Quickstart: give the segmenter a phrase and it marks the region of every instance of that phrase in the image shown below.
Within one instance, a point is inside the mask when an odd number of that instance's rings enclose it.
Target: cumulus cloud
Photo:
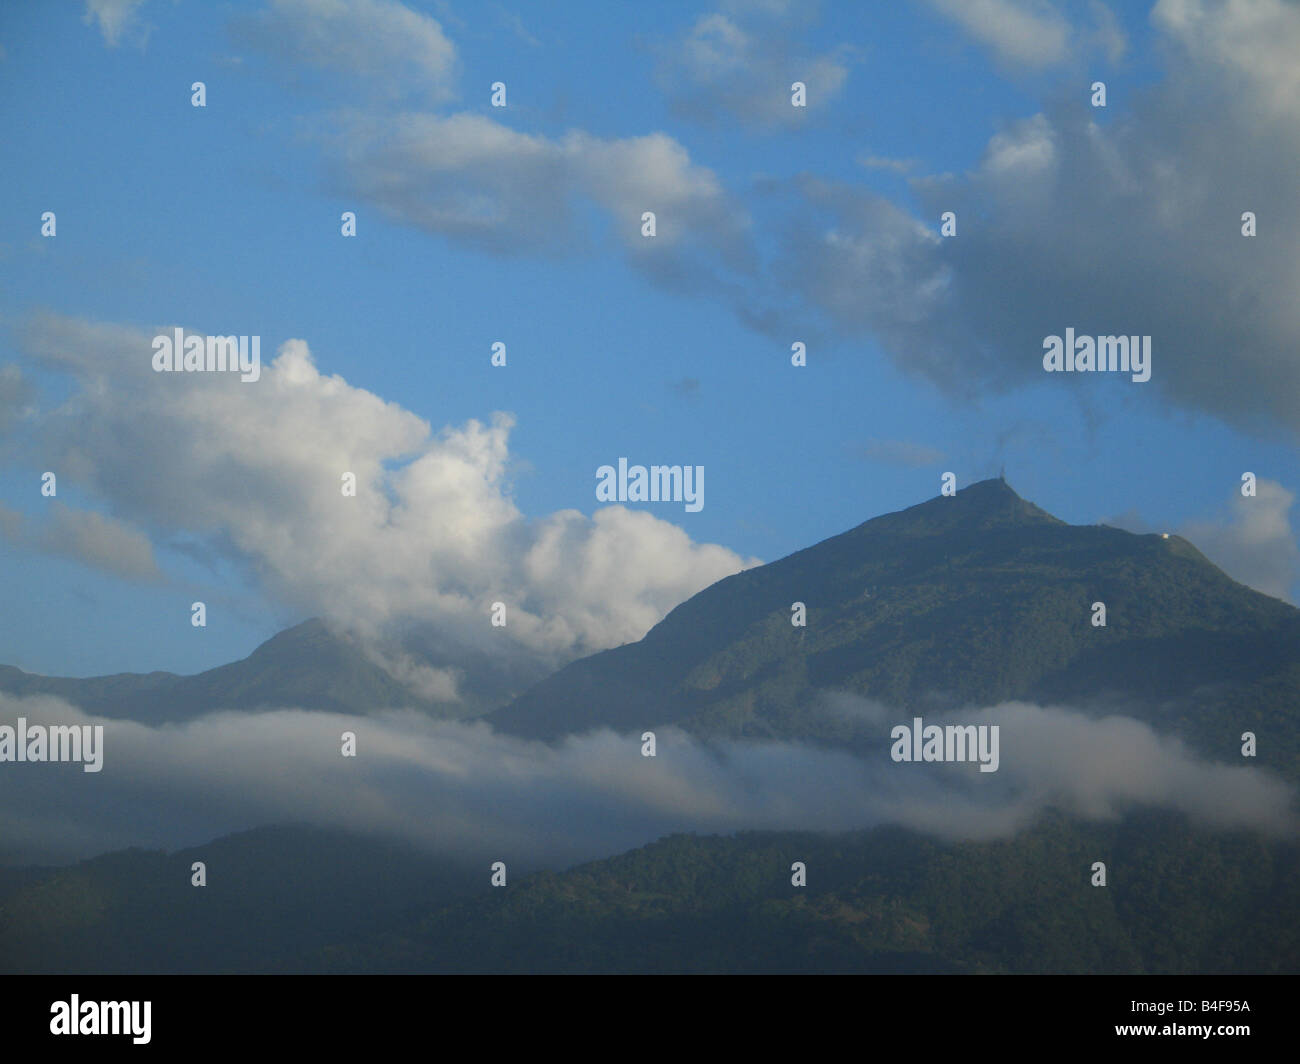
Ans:
[[[1219,89],[1249,85],[1252,100],[1266,102],[1269,110],[1284,118],[1294,119],[1300,108],[1300,69],[1294,61],[1300,44],[1300,15],[1295,4],[1286,0],[1253,0],[1249,3],[1218,0],[1158,0],[1150,19],[1189,58],[1197,61],[1231,83]],[[1194,75],[1204,79],[1204,67]]]
[[[318,369],[304,340],[288,340],[253,384],[232,373],[155,373],[151,367],[153,332],[45,315],[31,319],[22,340],[32,359],[71,375],[72,392],[62,403],[31,418],[21,444],[60,471],[60,477],[106,503],[120,519],[162,541],[181,533],[242,558],[270,597],[303,613],[320,615],[369,639],[391,638],[420,623],[438,630],[442,647],[465,644],[486,652],[485,664],[521,650],[548,664],[639,638],[676,604],[715,581],[755,562],[720,546],[696,543],[681,529],[646,512],[606,506],[589,517],[571,509],[528,520],[509,496],[511,415],[500,414],[435,431],[414,413]],[[112,549],[143,572],[148,547],[116,524],[84,516],[65,519],[64,540],[84,552]],[[395,650],[389,656],[397,673],[427,690],[449,691],[455,678],[439,661],[402,662]],[[489,627],[490,607],[499,600],[507,606],[506,628]],[[356,475],[356,498],[341,494],[343,473]]]
[[[528,863],[562,865],[619,852],[675,831],[844,830],[892,823],[949,838],[987,839],[1014,835],[1050,805],[1087,819],[1110,819],[1133,807],[1165,805],[1213,826],[1286,833],[1295,831],[1292,788],[1260,770],[1205,763],[1136,720],[1113,717],[1098,721],[1064,709],[1015,703],[961,717],[1001,726],[1001,769],[985,775],[970,764],[896,764],[887,757],[889,727],[900,718],[876,710],[881,756],[865,760],[837,751],[786,743],[702,743],[672,728],[659,731],[657,757],[641,757],[641,736],[596,732],[551,746],[496,734],[489,727],[397,713],[361,718],[286,709],[255,714],[218,713],[181,725],[153,728],[131,722],[90,718],[57,699],[0,697],[0,723],[103,724],[103,768],[88,774],[75,764],[8,764],[0,775],[0,857],[8,861],[69,859],[128,845],[179,847],[264,823],[304,822],[404,838],[431,850]],[[358,757],[340,756],[342,732],[355,732]]]
[[[706,122],[735,118],[754,128],[795,128],[839,97],[847,81],[849,51],[844,45],[818,54],[802,44],[792,22],[793,13],[787,4],[744,4],[702,15],[685,35],[660,47],[656,75],[675,113],[683,117]],[[790,86],[798,80],[806,85],[806,107],[792,107]]]
[[[971,172],[915,180],[911,186],[923,209],[919,215],[860,188],[805,178],[800,187],[808,213],[780,260],[806,301],[844,334],[876,334],[899,365],[956,394],[1042,382],[1042,339],[1072,326],[1081,335],[1135,334],[1152,336],[1152,382],[1118,392],[1114,374],[1061,378],[1055,385],[1137,401],[1151,392],[1243,427],[1300,429],[1300,305],[1294,298],[1300,271],[1293,249],[1300,238],[1300,212],[1291,177],[1300,147],[1300,101],[1294,57],[1300,49],[1300,6],[1265,0],[1253,5],[1165,1],[1152,12],[1167,64],[1164,80],[1122,101],[1112,98],[1113,117],[1101,125],[1083,100],[1011,123],[991,138],[979,163]],[[957,213],[958,237],[938,238],[939,216],[947,210]],[[1244,211],[1256,213],[1259,236],[1241,235]]]
[[[452,83],[457,67],[457,52],[437,20],[393,0],[273,0],[256,15],[238,18],[231,23],[235,34],[245,43],[269,54],[279,64],[299,65],[345,76],[391,99],[417,94],[435,102],[452,96]]]
[[[448,101],[457,64],[455,49],[436,21],[393,0],[274,0],[258,15],[233,19],[232,31],[250,45],[274,53],[279,71],[295,78],[312,69],[345,73],[378,99],[306,121],[339,190],[373,204],[394,221],[495,254],[561,254],[589,250],[607,229],[636,268],[661,287],[739,301],[735,273],[751,276],[759,265],[746,213],[729,197],[712,171],[693,162],[682,144],[662,132],[612,139],[573,129],[559,137],[521,132],[492,117],[468,111],[447,114],[431,105]],[[657,216],[654,240],[641,235],[646,210]],[[422,99],[405,100],[413,86],[423,88]],[[514,30],[527,34],[515,17],[504,16]],[[815,64],[813,72],[822,84],[823,66]]]

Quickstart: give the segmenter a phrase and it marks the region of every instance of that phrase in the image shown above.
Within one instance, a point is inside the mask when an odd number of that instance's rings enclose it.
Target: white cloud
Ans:
[[[1151,22],[1175,41],[1195,65],[1193,76],[1199,79],[1228,78],[1231,84],[1215,86],[1218,92],[1230,91],[1238,81],[1250,84],[1252,98],[1265,104],[1274,115],[1294,120],[1300,111],[1300,7],[1287,0],[1213,0],[1159,0],[1151,14]]]
[[[1189,522],[1178,531],[1193,543],[1213,562],[1238,581],[1264,593],[1291,602],[1291,592],[1300,576],[1300,546],[1289,514],[1296,497],[1274,480],[1258,479],[1255,497],[1246,497],[1234,490],[1225,514],[1217,520]]]
[[[420,112],[385,116],[355,112],[333,118],[320,137],[339,180],[350,192],[378,204],[390,218],[497,253],[537,252],[562,253],[584,246],[590,235],[581,230],[573,205],[585,203],[602,209],[632,264],[660,282],[671,284],[690,278],[696,291],[713,284],[715,275],[754,269],[755,257],[749,238],[747,216],[731,202],[713,172],[692,162],[685,148],[662,133],[610,140],[574,130],[557,139],[519,133],[484,115],[460,114],[444,117]],[[647,210],[656,214],[656,237],[652,240],[641,236],[642,214]]]
[[[36,419],[30,446],[66,480],[108,504],[115,514],[160,538],[183,532],[237,553],[273,599],[375,639],[418,623],[433,625],[447,638],[503,654],[508,647],[551,662],[637,639],[681,600],[754,562],[719,546],[695,543],[682,529],[649,513],[608,506],[589,518],[568,509],[530,521],[510,498],[508,438],[514,420],[506,413],[434,432],[412,412],[317,369],[305,341],[287,340],[256,383],[242,383],[236,374],[152,372],[151,333],[45,315],[30,323],[23,340],[34,359],[72,374],[72,395]],[[454,676],[419,672],[410,663],[394,666],[403,676],[446,691]],[[487,621],[494,600],[508,604],[508,627],[494,630]],[[340,488],[344,472],[356,474],[357,498],[343,497]],[[96,525],[101,540],[116,530]],[[596,460],[590,470],[593,505]],[[438,669],[448,662],[417,662]]]
[[[840,831],[891,823],[948,838],[988,839],[1013,836],[1051,806],[1086,819],[1112,819],[1137,806],[1171,807],[1213,827],[1294,833],[1293,789],[1260,769],[1207,763],[1137,720],[1119,717],[1094,720],[1066,709],[1015,703],[962,715],[962,722],[988,721],[1001,727],[999,771],[985,775],[972,764],[899,764],[889,760],[889,727],[912,716],[867,708],[880,730],[880,756],[866,761],[841,752],[789,743],[701,743],[670,727],[658,730],[658,757],[641,757],[639,734],[593,733],[552,746],[496,734],[484,724],[433,721],[419,715],[392,713],[362,718],[287,709],[252,714],[218,713],[181,725],[159,727],[88,717],[57,699],[0,697],[0,722],[104,725],[102,771],[85,774],[78,765],[10,764],[0,776],[0,858],[33,861],[71,859],[122,846],[177,847],[266,823],[304,822],[404,838],[426,849],[525,863],[569,864],[626,850],[677,831],[798,830]],[[358,757],[339,756],[343,731],[356,732]]]
[[[1087,19],[1073,24],[1062,7],[1047,0],[927,0],[929,6],[962,28],[971,38],[990,51],[998,65],[1007,70],[1041,71],[1074,61],[1080,62],[1098,53],[1113,65],[1119,63],[1129,49],[1127,36],[1111,8],[1101,0],[1088,0]]]
[[[277,63],[301,65],[351,76],[392,99],[416,93],[436,101],[452,96],[452,83],[457,67],[457,52],[437,21],[394,0],[273,0],[256,16],[236,19],[232,27],[243,40],[273,57]]]
[[[1001,179],[1020,180],[1049,177],[1058,159],[1056,132],[1044,116],[1040,114],[1015,124],[993,136],[988,143],[981,167],[982,175],[993,183]]]
[[[1101,124],[1082,98],[1009,125],[991,138],[979,164],[968,173],[913,180],[919,215],[859,187],[805,179],[799,185],[807,210],[777,261],[805,300],[842,334],[875,334],[899,365],[956,394],[1042,383],[1042,339],[1073,326],[1079,334],[1152,336],[1152,376],[1149,384],[1075,376],[1059,383],[1088,395],[1145,402],[1149,393],[1253,431],[1280,425],[1300,431],[1300,264],[1293,252],[1300,239],[1300,203],[1294,195],[1294,160],[1300,156],[1300,95],[1293,56],[1300,50],[1300,5],[1183,3],[1162,4],[1153,18],[1169,61],[1165,80],[1123,101],[1112,96],[1113,115]],[[938,239],[939,216],[955,212],[959,236]],[[1256,213],[1259,236],[1242,236],[1242,212]]]

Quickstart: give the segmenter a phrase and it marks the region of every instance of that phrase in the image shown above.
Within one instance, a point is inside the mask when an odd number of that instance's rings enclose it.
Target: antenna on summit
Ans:
[[[1005,471],[1005,467],[1004,465],[1000,467],[999,478],[1002,482],[1006,483]]]

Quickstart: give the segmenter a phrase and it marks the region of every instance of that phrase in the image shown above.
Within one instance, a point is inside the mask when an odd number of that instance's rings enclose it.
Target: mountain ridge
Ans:
[[[640,640],[578,659],[534,682],[499,665],[499,690],[471,706],[425,702],[318,618],[273,635],[244,659],[189,676],[160,672],[81,678],[45,677],[0,665],[0,692],[12,695],[54,694],[98,715],[153,724],[192,719],[212,710],[286,706],[360,714],[402,705],[436,717],[483,716],[500,731],[549,741],[602,726],[627,731],[676,723],[699,736],[813,741],[860,748],[863,737],[815,708],[823,691],[844,691],[905,709],[988,705],[1007,700],[1147,703],[1135,713],[1158,727],[1177,725],[1203,754],[1222,754],[1246,728],[1274,733],[1263,760],[1300,779],[1300,742],[1286,702],[1300,696],[1300,610],[1233,582],[1181,536],[1132,533],[1104,525],[1070,525],[1022,498],[1000,477],[875,517],[775,561],[725,577],[675,606]],[[1088,621],[1095,601],[1107,603],[1107,628],[1093,630]],[[807,626],[791,626],[791,607],[805,603]]]
[[[1258,832],[1212,829],[1181,813],[1136,805],[1094,820],[1051,807],[1014,837],[953,842],[888,825],[844,833],[754,831],[725,836],[679,834],[561,871],[530,869],[510,856],[510,888],[491,888],[484,863],[416,853],[403,845],[299,826],[254,829],[175,852],[124,850],[61,868],[0,868],[0,969],[15,971],[431,971],[1282,972],[1300,965],[1300,847]],[[1183,738],[1204,757],[1239,764],[1243,729],[1261,737],[1256,765],[1298,779],[1295,706],[1300,696],[1300,611],[1230,580],[1185,539],[1065,523],[1016,495],[1004,482],[986,482],[868,521],[788,556],[720,580],[671,610],[643,639],[570,663],[487,720],[500,729],[552,741],[591,727],[628,733],[672,723],[702,738],[784,739],[883,752],[885,736],[817,712],[816,695],[831,689],[923,711],[1011,697],[1126,713]],[[333,654],[329,631],[300,626],[263,645],[274,663]],[[203,892],[189,886],[189,860],[208,861],[213,881]],[[1088,877],[1100,858],[1114,871],[1112,889],[1095,890]],[[1091,626],[1092,602],[1108,605],[1107,627]],[[791,886],[792,861],[806,864],[807,886]],[[792,602],[805,602],[808,626],[791,625]],[[235,691],[238,670],[215,677]]]
[[[79,678],[40,676],[6,665],[0,667],[0,693],[17,696],[50,695],[68,700],[86,712],[110,718],[156,724],[189,720],[215,709],[254,709],[266,706],[293,706],[316,710],[354,713],[392,706],[414,705],[434,711],[348,640],[335,634],[323,620],[313,618],[272,635],[243,659],[187,676],[163,671]]]
[[[1287,701],[1300,693],[1300,610],[1234,582],[1181,536],[1133,533],[1103,525],[1070,525],[1020,497],[1000,477],[881,516],[780,559],[724,578],[672,609],[643,639],[572,662],[485,718],[501,731],[549,741],[605,726],[621,732],[674,724],[702,737],[808,740],[853,747],[863,738],[816,709],[821,691],[848,692],[902,709],[941,710],[1019,700],[1115,705],[1163,728],[1174,723],[1202,754],[1224,756],[1247,727],[1267,728],[1280,743],[1269,760],[1295,778],[1300,768],[1300,746]],[[1094,602],[1106,604],[1106,626],[1093,626]],[[806,626],[791,625],[796,603],[806,606]],[[1180,702],[1180,720],[1170,722],[1167,702]]]

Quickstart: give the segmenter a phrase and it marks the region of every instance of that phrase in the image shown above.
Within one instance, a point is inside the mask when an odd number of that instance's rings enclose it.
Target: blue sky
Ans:
[[[518,598],[536,626],[519,638],[560,657],[632,637],[676,601],[750,559],[773,560],[872,517],[934,496],[947,469],[963,484],[1005,471],[1016,491],[1066,520],[1184,531],[1235,577],[1294,599],[1297,549],[1288,509],[1297,485],[1294,314],[1276,309],[1294,277],[1277,266],[1298,233],[1291,183],[1268,154],[1205,146],[1193,132],[1248,128],[1285,159],[1298,116],[1270,92],[1288,76],[1265,49],[1250,65],[1231,46],[1252,32],[1276,41],[1295,13],[1261,1],[1255,21],[1217,5],[990,2],[979,25],[948,3],[824,3],[801,14],[779,2],[551,5],[349,2],[346,23],[326,3],[14,4],[0,12],[0,365],[16,367],[0,380],[0,583],[0,661],[55,675],[206,668],[241,657],[280,628],[318,612],[388,631],[454,593],[467,612],[498,595]],[[480,485],[456,494],[451,475],[419,493],[434,537],[465,528],[403,577],[368,557],[364,525],[336,534],[305,510],[275,525],[299,503],[275,470],[301,472],[321,450],[300,431],[278,438],[275,401],[252,408],[228,388],[231,420],[149,422],[171,383],[104,371],[162,327],[261,337],[264,365],[287,340],[305,340],[321,396],[334,375],[360,412],[367,393],[428,423],[431,443],[375,450],[372,490],[403,500],[399,469],[470,422],[509,412],[508,456],[488,495],[510,508],[473,547]],[[705,508],[633,503],[657,522],[596,536],[595,469],[618,460],[705,466]],[[1015,339],[1041,322],[1153,336],[1153,382],[1043,374],[1040,346]],[[512,542],[536,549],[556,512],[585,515],[568,525],[546,574],[495,557]],[[221,473],[202,460],[224,432],[266,441]],[[808,69],[810,107],[789,115],[767,105]],[[659,214],[667,251],[637,246],[640,202]],[[421,532],[414,520],[372,551],[400,555]],[[383,581],[429,586],[391,609]],[[39,490],[43,470],[58,469],[60,516]],[[1236,493],[1245,469],[1267,484],[1253,504]],[[944,246],[937,215],[952,201],[959,233]],[[1255,245],[1235,231],[1246,208],[1261,218]],[[1170,227],[1168,269],[1158,240],[1135,217]],[[134,424],[139,458],[108,456]],[[257,499],[257,540],[239,509],[243,490]],[[118,542],[141,552],[138,565],[105,562]],[[1060,172],[1046,179],[1035,155],[1046,144]],[[1108,107],[1089,107],[1089,85],[1106,81]],[[189,625],[192,600],[208,603],[208,627]],[[342,211],[357,212],[358,236],[340,236]],[[794,340],[808,343],[808,366],[789,365]],[[492,82],[507,83],[507,107],[489,106]],[[508,366],[488,365],[495,340],[508,344]],[[207,107],[190,106],[191,82],[206,83]],[[39,235],[45,210],[57,212],[57,237]],[[294,551],[325,558],[326,577]]]

